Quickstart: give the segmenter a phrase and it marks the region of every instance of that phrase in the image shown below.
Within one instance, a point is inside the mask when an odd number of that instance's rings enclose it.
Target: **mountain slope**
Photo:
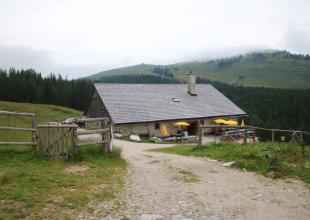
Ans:
[[[151,74],[171,77],[171,75],[179,79],[185,79],[186,74],[190,71],[194,72],[200,77],[231,84],[239,84],[249,86],[261,87],[298,88],[310,88],[310,55],[297,55],[284,51],[277,51],[275,52],[260,52],[248,54],[243,56],[200,62],[190,62],[159,66],[157,65],[143,64],[104,71],[88,77],[93,80],[101,81],[102,77],[121,75],[133,75],[142,74],[147,75]]]

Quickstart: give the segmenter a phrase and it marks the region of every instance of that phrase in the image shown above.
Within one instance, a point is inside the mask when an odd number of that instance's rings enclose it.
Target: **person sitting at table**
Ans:
[[[181,137],[183,139],[188,139],[188,134],[187,130],[183,130]]]

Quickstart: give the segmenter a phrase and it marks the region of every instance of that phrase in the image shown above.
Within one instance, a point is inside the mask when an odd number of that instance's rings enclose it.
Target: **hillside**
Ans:
[[[27,112],[31,112],[36,114],[36,120],[38,125],[45,122],[54,121],[61,121],[69,117],[77,117],[82,115],[82,112],[72,109],[64,107],[52,105],[40,104],[20,103],[12,102],[0,101],[0,110],[10,111]],[[0,126],[21,127],[30,127],[31,121],[30,117],[19,117],[9,116],[11,117],[5,116],[0,116]],[[30,132],[18,131],[6,131],[0,130],[0,141],[8,141],[11,139],[22,141],[31,141],[31,136]]]
[[[148,75],[150,74],[159,76],[174,77],[178,79],[185,79],[186,74],[190,71],[194,72],[200,77],[215,81],[231,84],[260,87],[291,88],[310,88],[310,55],[297,55],[284,51],[278,51],[274,52],[261,52],[253,53],[242,56],[238,56],[229,58],[197,62],[188,62],[169,65],[157,65],[143,64],[104,71],[88,77],[90,79],[101,82],[103,77],[107,77],[123,75]]]

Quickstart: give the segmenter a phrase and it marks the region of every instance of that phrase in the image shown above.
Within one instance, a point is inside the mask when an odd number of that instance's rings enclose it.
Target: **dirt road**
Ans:
[[[185,157],[181,156],[149,152],[143,150],[147,149],[161,147],[167,147],[167,145],[149,144],[144,144],[115,140],[115,145],[122,148],[124,158],[129,161],[129,176],[126,190],[124,194],[125,208],[118,213],[110,217],[115,218],[124,216],[130,219],[239,219],[310,219],[310,191],[308,186],[297,180],[274,180],[251,172],[243,171],[228,167],[225,167],[219,162],[204,158]]]

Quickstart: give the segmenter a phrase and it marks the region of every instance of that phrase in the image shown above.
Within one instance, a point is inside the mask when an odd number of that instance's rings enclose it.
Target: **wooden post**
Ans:
[[[43,150],[46,155],[48,153],[47,142],[47,131],[46,133],[47,128],[43,127],[42,126],[43,132]]]
[[[201,147],[202,145],[203,130],[203,128],[199,126],[198,131],[198,147]]]
[[[108,145],[106,144],[109,144],[105,141],[108,141],[108,132],[104,132],[106,133],[102,133],[102,141],[104,141],[102,150],[105,155],[108,151]],[[103,119],[102,121],[101,119],[101,129],[108,128],[108,125],[107,120]]]
[[[51,147],[53,147],[52,152],[53,150],[54,156],[58,156],[58,152],[56,148],[54,148],[58,145],[55,145],[54,134],[54,129],[56,128],[53,127],[49,129],[51,129]]]
[[[245,125],[244,132],[244,143],[246,146],[247,142],[247,128]]]
[[[272,128],[271,132],[272,130],[272,143],[274,146],[275,141],[274,140],[274,130]]]
[[[253,134],[253,145],[255,145],[256,137],[256,131],[254,131]]]
[[[42,145],[42,128],[39,128],[39,147],[41,151]],[[38,147],[37,148],[38,150]]]
[[[36,129],[36,119],[34,114],[32,117],[32,128],[35,129]],[[32,132],[32,142],[36,142],[37,140],[36,134],[36,130],[35,130],[33,131]],[[32,146],[34,147],[32,148],[36,149],[37,145],[38,144]]]
[[[301,147],[302,159],[302,163],[304,163],[305,159],[305,143],[304,142],[302,133],[300,133],[300,141]]]
[[[109,123],[110,132],[109,135],[109,152],[112,152],[112,149],[113,145],[112,147],[113,141],[113,129],[111,121]]]
[[[72,157],[74,157],[74,155],[75,155],[78,142],[77,131],[77,127],[73,127],[71,128],[72,130]]]

